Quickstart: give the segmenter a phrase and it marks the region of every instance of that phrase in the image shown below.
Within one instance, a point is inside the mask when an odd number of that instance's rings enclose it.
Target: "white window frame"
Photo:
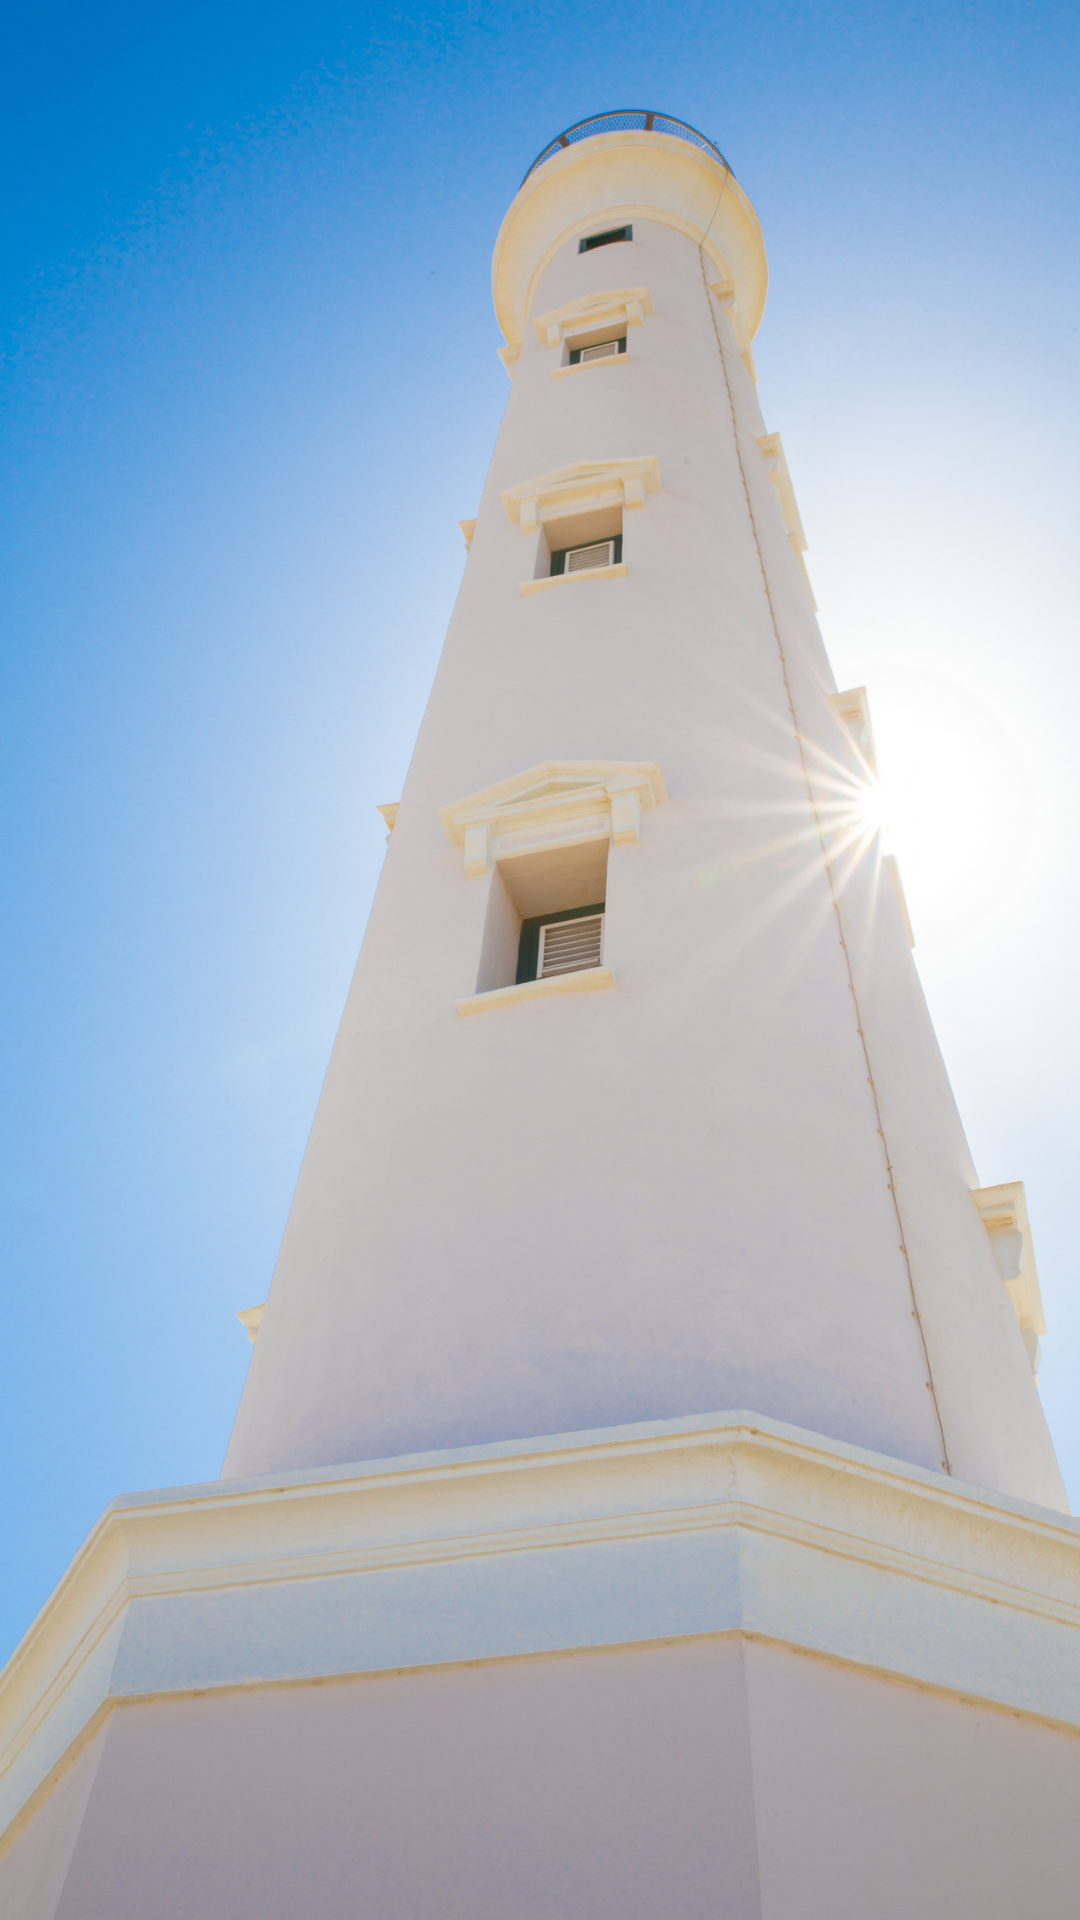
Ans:
[[[603,341],[593,343],[577,349],[569,349],[578,353],[578,365],[591,365],[607,359],[619,357],[626,353],[625,336],[620,335]]]
[[[582,915],[574,919],[569,919],[553,916],[552,920],[540,926],[537,959],[537,980],[558,976],[552,975],[546,977],[543,970],[547,935],[550,928],[556,927],[560,929],[576,925],[585,925],[596,919],[600,924],[600,938],[597,958],[589,964],[593,966],[603,966],[603,956],[606,913],[602,911],[595,915]],[[566,968],[565,972],[585,971],[585,968]]]
[[[563,574],[587,571],[585,567],[571,568],[570,561],[572,557],[581,554],[599,554],[601,550],[606,550],[604,559],[596,558],[589,561],[589,567],[609,566],[614,565],[614,537],[609,539],[590,542],[565,550]]]

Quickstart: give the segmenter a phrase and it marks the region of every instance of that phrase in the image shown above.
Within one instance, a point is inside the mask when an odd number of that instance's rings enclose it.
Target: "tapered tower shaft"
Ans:
[[[911,957],[901,895],[879,855],[868,804],[874,755],[864,692],[836,692],[815,622],[784,453],[759,413],[750,348],[766,281],[757,221],[716,151],[691,130],[640,112],[562,135],[514,199],[496,249],[495,293],[513,384],[441,663],[408,777],[309,1145],[268,1303],[243,1315],[256,1346],[223,1479],[114,1501],[0,1678],[0,1913],[16,1920],[297,1920],[507,1920],[507,1915],[635,1920],[1010,1920],[1034,1903],[1042,1920],[1076,1914],[1080,1772],[1080,1537],[1065,1504],[1031,1373],[1042,1318],[1021,1186],[978,1189]]]
[[[873,777],[864,703],[838,700],[801,559],[801,532],[780,443],[760,414],[750,347],[765,293],[765,257],[754,210],[709,144],[656,127],[571,141],[530,172],[498,236],[493,282],[512,386],[432,695],[390,835],[386,861],[311,1136],[224,1471],[244,1475],[741,1407],[1048,1505],[1065,1504],[1020,1328],[972,1192],[977,1183],[865,801]]]

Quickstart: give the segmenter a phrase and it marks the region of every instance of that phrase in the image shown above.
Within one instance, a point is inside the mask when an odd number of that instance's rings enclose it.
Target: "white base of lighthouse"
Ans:
[[[0,1855],[0,1909],[8,1920],[174,1920],[353,1916],[451,1920],[706,1920],[1011,1919],[1034,1903],[1045,1920],[1073,1916],[1080,1863],[1080,1528],[1059,1515],[741,1412],[130,1496],[112,1505],[11,1664],[0,1710],[7,1851]]]

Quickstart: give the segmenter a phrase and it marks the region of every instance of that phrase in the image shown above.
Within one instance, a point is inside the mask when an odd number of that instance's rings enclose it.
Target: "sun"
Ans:
[[[869,841],[882,834],[887,826],[884,796],[880,783],[875,776],[869,775],[859,782],[851,797],[852,825],[857,828],[862,838]]]

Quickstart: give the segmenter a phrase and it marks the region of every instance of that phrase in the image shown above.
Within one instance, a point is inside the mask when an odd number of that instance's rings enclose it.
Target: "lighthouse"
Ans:
[[[819,631],[784,445],[759,406],[752,344],[767,294],[765,249],[753,206],[711,138],[644,109],[600,116],[561,133],[531,166],[497,234],[492,285],[509,391],[439,668],[401,795],[385,803],[386,859],[266,1301],[241,1313],[254,1346],[221,1481],[114,1501],[0,1680],[0,1907],[22,1920],[365,1915],[385,1920],[881,1920],[1072,1915],[1080,1857],[1080,1551],[1037,1393],[1040,1294],[1022,1182],[980,1187],[919,984],[899,870],[881,853],[872,719],[866,689],[837,687]]]

